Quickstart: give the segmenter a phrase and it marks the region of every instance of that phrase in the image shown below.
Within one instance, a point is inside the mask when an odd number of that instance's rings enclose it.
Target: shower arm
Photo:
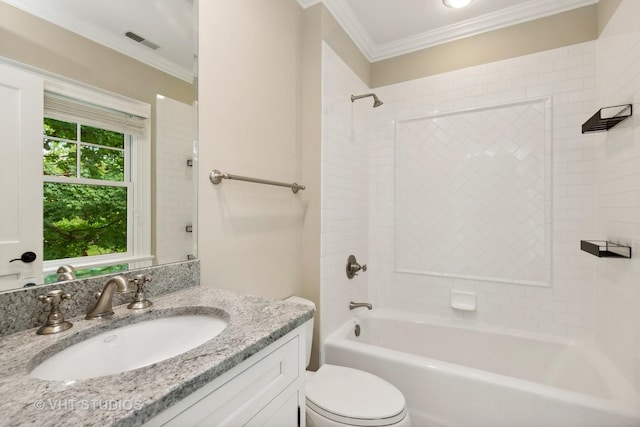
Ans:
[[[369,97],[373,97],[374,101],[373,107],[375,108],[383,104],[383,102],[379,99],[375,93],[367,93],[369,94],[357,95],[351,95],[351,101],[354,102],[355,100],[364,98]]]

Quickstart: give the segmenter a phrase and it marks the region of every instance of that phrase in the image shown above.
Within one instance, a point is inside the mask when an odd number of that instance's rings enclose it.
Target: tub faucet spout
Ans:
[[[357,303],[352,301],[352,302],[349,303],[349,309],[352,310],[356,308],[362,307],[366,307],[368,310],[372,310],[372,304],[368,303]]]

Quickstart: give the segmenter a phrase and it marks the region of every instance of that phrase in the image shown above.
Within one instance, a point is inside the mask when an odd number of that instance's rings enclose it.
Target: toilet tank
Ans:
[[[303,325],[305,327],[306,337],[305,347],[306,351],[306,366],[308,367],[310,363],[311,351],[312,346],[313,330],[314,318],[312,318]],[[315,310],[316,307],[314,302],[310,300],[295,296],[293,296],[286,299],[284,301],[312,306]]]

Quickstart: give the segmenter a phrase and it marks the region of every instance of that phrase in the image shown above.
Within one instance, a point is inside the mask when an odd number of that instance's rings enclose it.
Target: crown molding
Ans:
[[[57,10],[41,0],[1,0],[1,1],[77,34],[157,69],[189,83],[193,82],[195,76],[194,72],[174,62],[162,57],[150,49],[125,38],[116,36],[110,33],[68,16],[63,11]]]
[[[377,46],[352,9],[345,0],[322,0],[322,2],[339,24],[345,31],[368,60],[373,63],[373,57],[378,47]]]
[[[599,0],[531,0],[525,3],[480,16],[475,18],[384,44],[375,44],[352,10],[347,4],[345,0],[323,0],[323,3],[369,61],[374,62],[409,53],[482,33],[541,18],[597,3]]]
[[[317,4],[322,2],[322,0],[297,0],[297,3],[304,9],[306,9]]]

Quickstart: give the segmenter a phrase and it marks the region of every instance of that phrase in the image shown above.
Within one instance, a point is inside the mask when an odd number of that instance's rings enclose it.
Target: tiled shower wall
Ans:
[[[369,92],[367,87],[327,44],[323,44],[323,75],[322,168],[321,269],[321,303],[322,311],[320,333],[321,343],[332,332],[347,320],[351,314],[348,308],[349,301],[367,302],[368,271],[348,280],[346,274],[347,257],[352,253],[362,265],[368,262],[368,214],[369,205],[368,166],[369,158],[366,137],[372,113],[372,98],[364,99],[351,103],[350,94],[361,94]],[[324,360],[323,348],[319,357]]]
[[[536,101],[418,118],[396,123],[395,154],[395,267],[397,272],[521,284],[548,285],[550,269],[551,203],[550,195],[551,157],[550,102]]]
[[[596,238],[594,178],[594,146],[599,136],[581,135],[581,124],[594,113],[596,44],[589,42],[374,89],[386,104],[374,111],[374,123],[366,145],[370,156],[369,244],[369,297],[378,305],[405,310],[537,332],[576,337],[591,337],[593,333],[593,264],[590,256],[579,249],[579,239]],[[545,212],[551,219],[550,273],[551,287],[536,286],[454,277],[397,272],[395,227],[407,225],[393,222],[398,218],[411,218],[415,222],[432,220],[420,209],[395,217],[394,210],[399,206],[395,187],[396,168],[400,168],[394,147],[396,123],[406,119],[528,102],[543,100],[550,104],[550,118],[547,122],[551,132],[551,165],[545,184],[551,202]],[[477,312],[459,312],[450,307],[450,290],[472,291],[477,295]],[[486,189],[485,196],[499,206],[509,208],[512,201],[508,195]],[[496,222],[484,224],[489,234],[502,232],[501,226]],[[431,177],[426,169],[423,175],[414,177],[427,185]],[[487,245],[486,250],[498,257],[501,248]],[[431,249],[435,253],[450,250],[442,244]],[[449,136],[454,140],[457,131],[454,126]]]
[[[640,103],[640,29],[636,20],[640,13],[640,2],[633,0],[623,0],[597,42],[597,102],[593,105],[594,109],[623,104],[634,104],[634,115],[608,132],[600,134],[596,152],[596,182],[598,229],[598,237],[632,245],[634,253],[631,260],[591,258],[590,262],[595,266],[595,331],[596,341],[623,374],[640,392],[640,244],[640,146],[640,122],[638,118]]]

